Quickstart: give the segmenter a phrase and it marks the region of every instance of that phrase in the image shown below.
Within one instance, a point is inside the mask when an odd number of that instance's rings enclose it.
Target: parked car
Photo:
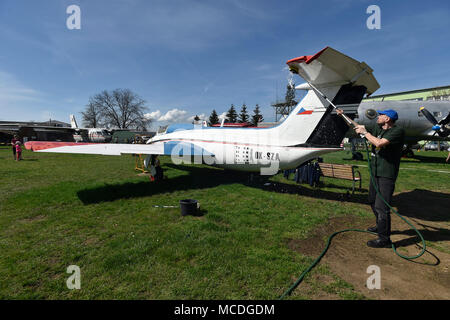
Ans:
[[[429,150],[433,151],[437,151],[438,149],[438,141],[431,141],[427,143],[426,143],[424,147],[425,151],[429,151]],[[440,147],[441,151],[444,151],[448,150],[449,146],[449,145],[447,142],[443,141],[440,142]]]

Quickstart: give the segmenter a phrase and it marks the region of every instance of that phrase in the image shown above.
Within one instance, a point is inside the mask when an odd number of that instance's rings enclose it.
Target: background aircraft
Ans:
[[[74,142],[82,142],[105,143],[111,141],[112,135],[109,130],[102,128],[78,128],[75,118],[72,114],[71,117],[71,127],[63,126],[63,123],[56,121],[52,121],[52,125],[30,122],[0,122],[0,132],[9,135],[17,135],[22,139],[26,141],[35,140],[55,141]]]
[[[405,141],[406,147],[403,153],[409,156],[413,156],[411,146],[422,140],[431,141],[450,141],[450,101],[372,101],[370,102],[361,102],[358,106],[357,104],[349,105],[343,105],[337,106],[343,109],[346,114],[350,115],[354,115],[354,120],[361,125],[367,125],[372,123],[376,123],[377,114],[377,110],[392,109],[398,111],[399,119],[396,124],[404,128],[405,132]],[[351,138],[352,143],[358,137],[353,130],[349,130],[347,137]]]
[[[73,135],[75,142],[84,142],[103,143],[110,142],[112,138],[111,131],[105,128],[79,128],[74,115],[70,115],[71,124],[71,128],[74,129],[74,135]]]
[[[371,102],[363,102],[359,105],[343,105],[337,106],[343,109],[346,114],[355,114],[354,120],[360,124],[365,125],[376,122],[377,114],[377,110],[393,109],[397,111],[399,115],[399,120],[395,123],[404,128],[408,144],[413,144],[420,140],[450,140],[449,134],[450,134],[449,122],[450,118],[450,102],[446,101],[434,101],[430,102],[416,101],[373,101]]]

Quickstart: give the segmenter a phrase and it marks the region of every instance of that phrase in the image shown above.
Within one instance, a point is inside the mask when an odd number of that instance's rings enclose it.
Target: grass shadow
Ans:
[[[231,171],[224,174],[224,171],[219,169],[182,166],[175,166],[171,164],[167,164],[162,167],[173,167],[179,170],[189,171],[189,175],[184,175],[152,183],[144,181],[136,183],[107,184],[103,186],[80,190],[77,194],[80,200],[85,204],[89,204],[112,201],[123,199],[145,197],[163,193],[170,193],[176,191],[211,188],[215,187],[219,185],[234,183],[242,183],[249,180],[249,174],[240,172]]]
[[[450,241],[450,230],[443,228],[432,228],[435,230],[431,230],[427,228],[422,229],[418,229],[418,230],[426,241],[435,242]],[[395,243],[396,247],[408,246],[421,243],[421,239],[417,234],[414,229],[402,230],[404,231],[393,230],[391,234],[394,235],[405,235],[410,237],[400,240]]]
[[[413,158],[411,159],[416,159],[420,161],[422,163],[445,163],[446,157],[446,156],[441,157],[429,156],[424,156],[415,154]]]
[[[419,189],[415,190],[398,194],[393,197],[393,205],[397,208],[400,215],[410,218],[414,218],[427,221],[442,222],[446,222],[450,220],[450,213],[447,206],[450,202],[450,195],[443,193]],[[450,241],[450,230],[445,228],[436,227],[430,226],[422,222],[414,221],[414,224],[420,226],[418,230],[426,241],[437,242]],[[420,245],[421,241],[415,230],[411,228],[403,231],[393,230],[392,235],[399,234],[409,236],[409,237],[398,241],[394,244],[398,247],[404,247],[412,245]]]
[[[398,213],[403,216],[430,221],[450,221],[450,215],[449,207],[450,201],[450,195],[443,193],[420,189],[415,189],[415,190],[394,195],[392,204],[397,207]]]
[[[134,183],[109,184],[99,187],[84,189],[77,192],[79,199],[85,204],[90,204],[113,201],[120,199],[125,199],[151,196],[156,194],[167,193],[186,190],[212,188],[220,185],[238,183],[251,187],[273,192],[282,193],[296,194],[314,198],[352,202],[356,203],[367,202],[367,196],[363,194],[358,194],[350,195],[349,189],[342,186],[333,186],[340,189],[347,189],[347,193],[334,192],[323,190],[316,188],[303,187],[297,184],[294,185],[281,182],[270,182],[270,186],[266,183],[270,177],[256,174],[252,176],[247,172],[243,172],[219,169],[215,168],[175,165],[169,163],[162,166],[190,172],[190,174],[151,183],[145,181]]]
[[[320,189],[320,187],[315,187],[303,186],[300,184],[292,185],[294,184],[288,184],[281,182],[274,182],[267,186],[255,186],[262,189],[275,192],[282,193],[295,194],[315,198],[328,200],[343,201],[357,203],[367,203],[367,195],[363,194],[356,193],[351,196],[351,187],[347,188],[343,186],[339,186],[331,184],[323,184],[322,186],[330,187],[338,189],[343,189],[348,191],[344,193],[338,192],[334,192],[326,190]],[[368,191],[365,189],[361,189],[361,191]]]
[[[192,216],[198,217],[202,217],[206,215],[207,215],[208,211],[208,210],[200,208],[200,209],[197,210],[196,213],[192,214]]]

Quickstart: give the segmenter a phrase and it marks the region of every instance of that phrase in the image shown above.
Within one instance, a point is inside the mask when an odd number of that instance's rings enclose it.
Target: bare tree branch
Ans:
[[[121,129],[137,129],[145,131],[150,123],[150,119],[145,118],[144,114],[148,111],[148,107],[144,104],[147,103],[137,95],[128,89],[116,89],[111,92],[105,90],[98,94],[97,94],[90,98],[88,107],[91,105],[95,107],[100,112],[100,116],[103,120],[105,124],[114,127]]]

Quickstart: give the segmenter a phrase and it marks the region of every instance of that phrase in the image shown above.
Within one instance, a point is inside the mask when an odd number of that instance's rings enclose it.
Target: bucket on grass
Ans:
[[[194,215],[197,213],[198,205],[198,201],[193,199],[183,199],[185,200],[180,200],[181,214],[183,216],[190,215]]]

